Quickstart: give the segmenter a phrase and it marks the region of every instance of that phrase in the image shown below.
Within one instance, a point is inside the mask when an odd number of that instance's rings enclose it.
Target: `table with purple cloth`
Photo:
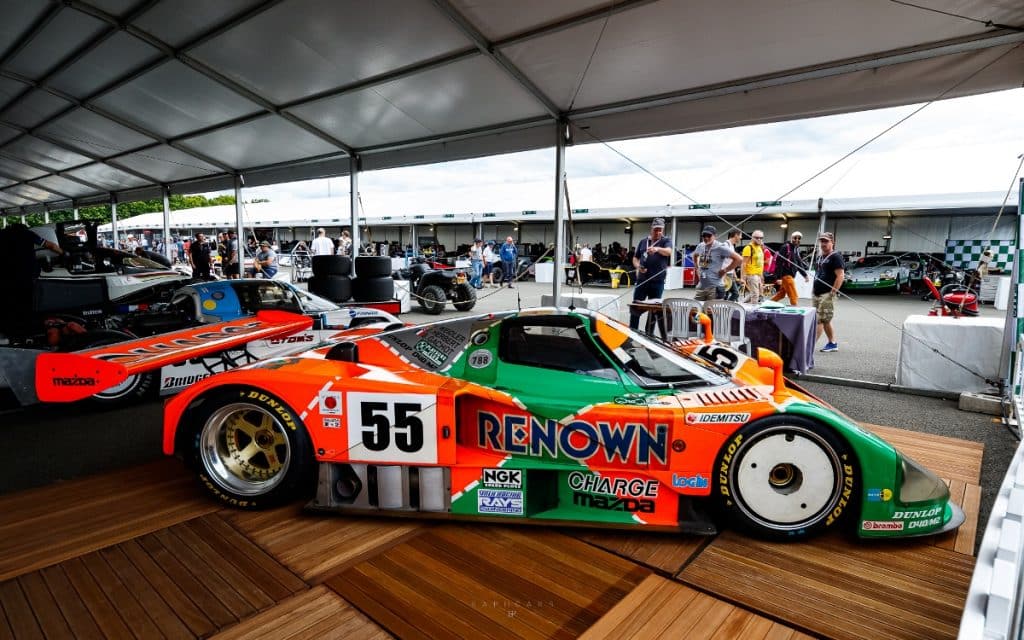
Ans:
[[[785,364],[785,370],[806,373],[814,367],[815,335],[817,321],[816,310],[810,307],[785,307],[777,309],[766,309],[748,306],[746,314],[745,332],[756,352],[756,347],[763,347],[778,353]]]

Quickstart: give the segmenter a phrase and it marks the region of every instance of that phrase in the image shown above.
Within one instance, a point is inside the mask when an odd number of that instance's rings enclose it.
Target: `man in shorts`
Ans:
[[[725,299],[725,291],[722,281],[726,274],[742,264],[742,258],[730,242],[717,242],[717,230],[713,225],[708,225],[703,228],[701,235],[702,243],[698,244],[693,254],[693,258],[698,270],[699,278],[694,298],[699,301]]]
[[[821,233],[818,238],[819,250],[819,255],[816,266],[815,279],[813,286],[813,303],[817,311],[817,322],[816,341],[825,333],[828,341],[821,351],[826,352],[835,352],[839,350],[832,325],[832,321],[834,317],[834,302],[845,277],[845,264],[840,254],[835,251],[833,234],[829,233]]]

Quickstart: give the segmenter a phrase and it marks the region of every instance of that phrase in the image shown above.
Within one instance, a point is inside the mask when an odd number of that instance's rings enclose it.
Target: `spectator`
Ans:
[[[637,284],[634,290],[633,298],[634,302],[650,299],[662,299],[667,271],[672,258],[673,252],[671,240],[664,236],[665,223],[663,218],[655,218],[652,222],[649,236],[641,239],[636,248],[632,261],[637,273]],[[630,309],[630,328],[638,329],[641,313]]]
[[[195,240],[191,242],[188,253],[189,260],[192,270],[193,279],[211,280],[211,255],[210,248],[206,241],[205,235],[200,233],[195,236]]]
[[[158,252],[147,250],[140,246],[135,248],[135,254],[141,257],[157,263],[168,268],[171,268],[171,261],[163,255]]]
[[[488,240],[483,249],[483,274],[487,281],[487,288],[494,288],[493,277],[493,263],[499,259],[494,250],[495,240]]]
[[[3,275],[0,279],[0,293],[5,303],[0,306],[0,331],[10,337],[25,337],[32,334],[35,303],[35,283],[40,273],[40,265],[35,253],[39,249],[48,249],[60,255],[64,252],[57,243],[42,238],[22,223],[12,223],[0,231],[0,269]]]
[[[516,274],[518,258],[518,250],[511,236],[507,236],[505,241],[501,246],[498,251],[502,264],[502,271],[503,277],[501,285],[508,281],[508,287],[512,289],[516,278]]]
[[[694,251],[696,266],[699,276],[696,292],[694,298],[699,301],[718,299],[724,299],[725,291],[722,281],[723,277],[731,270],[742,264],[742,258],[729,243],[716,241],[717,229],[711,225],[706,225],[702,231],[701,237],[702,242]]]
[[[725,299],[729,301],[738,301],[740,296],[741,288],[741,269],[729,270],[729,272],[723,278],[723,287],[726,293]],[[742,231],[736,228],[731,228],[727,235],[727,241],[735,251],[739,251],[739,246],[742,241]]]
[[[788,296],[790,305],[798,305],[798,295],[794,279],[797,273],[803,275],[805,282],[808,281],[808,275],[799,251],[802,234],[798,231],[794,231],[791,235],[791,239],[781,247],[776,256],[774,272],[777,278],[779,289],[777,293],[772,297],[771,301],[779,301]]]
[[[832,325],[832,321],[834,317],[834,302],[845,276],[845,264],[840,254],[834,250],[834,236],[830,233],[821,233],[818,239],[820,252],[815,271],[815,279],[813,287],[814,305],[817,311],[818,323],[815,340],[819,339],[823,331],[826,335],[828,340],[821,352],[835,352],[839,350]]]
[[[327,237],[326,232],[324,228],[318,228],[317,232],[317,236],[312,243],[312,255],[331,255],[335,253],[335,249],[334,244],[331,239]]]
[[[593,252],[591,249],[589,244],[585,243],[580,250],[579,255],[581,262],[586,261],[593,261]]]
[[[278,271],[278,257],[268,241],[264,240],[260,242],[260,248],[255,257],[254,262],[254,269],[261,277],[272,280]]]
[[[225,232],[220,232],[217,237],[217,254],[219,258],[222,273],[225,272],[230,255],[227,233]]]
[[[742,271],[747,293],[746,302],[753,304],[759,304],[761,299],[764,269],[764,235],[763,230],[755,229],[751,236],[751,242],[742,250]]]
[[[471,265],[472,276],[470,281],[470,285],[477,289],[482,289],[483,253],[482,238],[476,238],[473,246],[469,249],[469,254]]]
[[[238,242],[236,230],[233,229],[228,232],[228,252],[229,250],[228,262],[224,269],[225,275],[230,279],[235,279],[240,278],[239,242]]]
[[[352,242],[349,231],[343,230],[339,239],[337,255],[351,255]]]

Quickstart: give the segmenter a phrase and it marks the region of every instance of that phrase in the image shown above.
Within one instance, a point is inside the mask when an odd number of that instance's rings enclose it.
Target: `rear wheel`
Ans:
[[[419,303],[425,313],[436,315],[440,314],[444,309],[447,299],[444,291],[440,286],[434,285],[428,285],[423,287],[419,295]],[[459,285],[463,287],[469,285]]]
[[[454,293],[455,297],[454,308],[459,311],[469,311],[475,306],[477,298],[475,289],[467,284],[460,284],[455,287]]]
[[[133,403],[148,397],[153,388],[159,370],[130,375],[119,384],[97,393],[90,397],[90,401],[96,405],[111,407]],[[124,332],[112,330],[103,330],[85,334],[76,340],[71,340],[66,346],[68,350],[80,350],[109,345],[135,339],[133,335]]]
[[[811,536],[835,527],[852,508],[859,482],[854,453],[845,442],[821,424],[802,417],[782,415],[768,418],[748,425],[735,434],[722,449],[715,468],[718,472],[716,493],[721,511],[738,527],[758,536],[777,539],[791,539]]]
[[[241,387],[218,391],[205,397],[189,424],[194,433],[189,454],[204,488],[219,500],[237,507],[255,509],[276,505],[312,493],[315,475],[311,442],[303,424],[295,412],[277,398],[258,389]]]

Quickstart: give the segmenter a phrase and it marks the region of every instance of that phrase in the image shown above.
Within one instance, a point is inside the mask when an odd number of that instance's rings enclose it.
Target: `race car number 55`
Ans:
[[[436,396],[424,394],[390,394],[353,392],[347,394],[348,438],[350,461],[414,463],[437,463]]]

